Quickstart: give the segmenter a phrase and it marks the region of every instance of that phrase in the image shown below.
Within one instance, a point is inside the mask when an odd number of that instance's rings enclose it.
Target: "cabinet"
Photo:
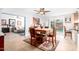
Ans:
[[[9,32],[10,31],[8,27],[6,28],[2,28],[2,32],[5,33]]]
[[[75,23],[78,23],[79,19],[78,18],[78,10],[75,14],[74,12],[71,17],[73,25]]]
[[[0,51],[4,51],[4,36],[0,36]]]

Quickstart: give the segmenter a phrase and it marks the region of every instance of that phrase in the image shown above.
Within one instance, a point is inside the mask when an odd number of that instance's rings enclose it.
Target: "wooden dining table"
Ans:
[[[39,32],[44,31],[49,32],[53,32],[53,29],[49,28],[35,28],[35,31],[41,31]]]
[[[40,35],[41,32],[45,32],[42,34],[41,35],[45,34],[44,35],[43,37],[46,36],[50,35],[48,34],[52,35],[53,38],[53,29],[51,28],[35,28],[35,31],[39,33]]]

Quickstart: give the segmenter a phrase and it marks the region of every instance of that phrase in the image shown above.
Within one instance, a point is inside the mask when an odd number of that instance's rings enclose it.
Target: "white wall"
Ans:
[[[2,12],[14,14],[24,16],[26,17],[26,29],[25,27],[26,37],[29,33],[28,32],[30,24],[31,26],[32,21],[32,17],[36,17],[41,19],[41,23],[46,23],[44,24],[48,25],[48,21],[51,20],[55,19],[52,17],[54,16],[65,15],[66,14],[73,13],[77,10],[73,8],[45,8],[50,11],[52,11],[48,13],[44,16],[37,14],[36,13],[34,10],[37,10],[39,8],[4,8],[3,7]]]
[[[41,24],[45,25],[43,24],[48,25],[48,21],[50,20],[50,17],[46,15],[43,16],[38,14],[32,13],[30,13],[26,15],[26,29],[25,30],[26,34],[24,35],[28,36],[29,34],[29,28],[32,24],[33,20],[32,22],[33,18],[33,17],[40,18],[40,19]],[[53,17],[52,16],[52,18],[53,18]]]
[[[18,28],[19,27],[23,28],[24,26],[24,17],[18,16],[20,17],[17,16],[5,14],[1,14],[1,19],[6,19],[6,23],[9,24],[9,19],[15,19],[16,23],[15,27]],[[21,21],[21,25],[20,26],[18,25],[17,24],[18,21]]]
[[[24,17],[19,16],[18,18],[17,16],[16,23],[16,28],[19,29],[19,28],[22,29],[24,28]],[[19,24],[17,23],[18,21],[21,22],[21,26],[20,23]]]
[[[30,34],[29,33],[29,28],[32,24],[32,19],[33,21],[32,17],[34,17],[30,14],[29,14],[25,16],[25,21],[26,19],[25,24],[26,22],[25,27],[25,35],[27,38]]]
[[[32,24],[32,17],[40,18],[40,22],[41,22],[41,24],[48,25],[49,22],[49,25],[50,25],[50,21],[56,21],[57,19],[63,20],[63,23],[66,16],[67,17],[68,15],[59,15],[59,16],[52,16],[52,15],[39,15],[39,14],[35,14],[33,13],[26,15],[26,36],[28,36],[29,35],[29,32],[28,31],[29,31],[29,28],[31,25]],[[64,32],[63,32],[64,35]],[[50,27],[50,26],[49,27]]]
[[[40,18],[40,23],[44,26],[49,26],[50,28],[49,23],[50,21],[54,19],[52,15],[42,15],[38,14],[34,14],[31,16],[38,18]]]
[[[6,19],[6,23],[9,24],[9,19],[16,19],[16,16],[9,15],[5,14],[1,14],[1,19]]]

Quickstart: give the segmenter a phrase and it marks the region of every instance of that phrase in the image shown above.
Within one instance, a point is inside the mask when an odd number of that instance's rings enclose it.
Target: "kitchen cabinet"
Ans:
[[[79,18],[78,20],[79,17],[78,14],[79,16],[78,11],[77,11],[71,15],[71,19],[73,24],[78,23],[79,22]]]

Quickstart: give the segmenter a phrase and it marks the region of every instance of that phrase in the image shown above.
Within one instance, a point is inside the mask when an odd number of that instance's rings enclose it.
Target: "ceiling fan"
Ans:
[[[46,8],[41,8],[38,10],[33,10],[37,12],[37,14],[45,15],[47,12],[51,12],[47,10],[44,9]]]

